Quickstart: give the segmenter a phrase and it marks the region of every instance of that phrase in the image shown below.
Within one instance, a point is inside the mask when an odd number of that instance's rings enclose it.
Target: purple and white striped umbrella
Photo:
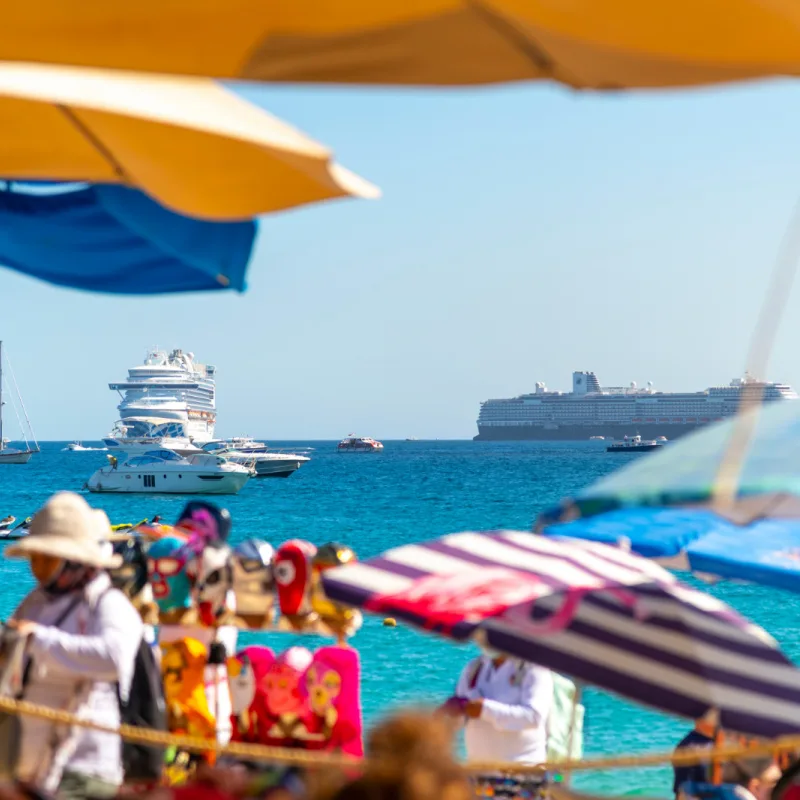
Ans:
[[[384,615],[392,615],[430,631],[459,640],[473,638],[508,653],[661,710],[697,720],[711,708],[718,710],[722,727],[746,735],[769,737],[800,733],[800,672],[780,651],[771,636],[718,600],[681,583],[660,566],[617,548],[579,540],[562,540],[513,531],[457,533],[429,542],[398,547],[368,561],[346,565],[322,573],[325,592],[333,600]]]

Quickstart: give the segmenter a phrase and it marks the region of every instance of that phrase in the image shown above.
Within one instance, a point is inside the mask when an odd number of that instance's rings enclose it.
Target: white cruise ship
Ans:
[[[118,447],[120,439],[158,438],[183,439],[202,444],[213,439],[216,419],[215,384],[215,367],[197,363],[193,353],[176,350],[169,352],[154,349],[149,351],[143,364],[129,369],[127,381],[109,384],[109,388],[120,393],[121,401],[118,406],[119,418],[114,431],[103,441],[108,446]]]
[[[748,376],[734,380],[727,386],[709,388],[703,391],[687,393],[668,393],[656,391],[650,382],[645,388],[638,388],[634,382],[628,387],[601,387],[594,372],[573,372],[572,392],[549,391],[543,383],[537,383],[535,392],[512,398],[487,400],[481,404],[476,440],[578,440],[603,437],[617,439],[638,435],[651,440],[663,436],[670,440],[703,426],[736,414],[742,394],[759,389],[764,401],[795,400],[799,397],[790,386],[780,383],[760,382]]]

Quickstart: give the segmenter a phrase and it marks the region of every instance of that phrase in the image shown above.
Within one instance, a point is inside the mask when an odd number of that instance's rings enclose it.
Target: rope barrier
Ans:
[[[344,769],[367,765],[368,761],[339,754],[272,747],[258,744],[234,742],[220,747],[215,741],[197,737],[180,735],[123,724],[118,728],[108,727],[65,711],[6,697],[0,697],[0,711],[121,736],[124,740],[144,745],[173,747],[192,752],[214,752],[218,755],[231,755],[245,760],[304,767],[330,767]],[[720,746],[712,749],[692,748],[675,751],[623,756],[598,757],[573,761],[551,762],[536,766],[502,762],[470,763],[464,766],[471,773],[541,774],[546,771],[563,773],[663,766],[690,766],[716,760],[734,760],[744,757],[763,756],[800,750],[800,734],[756,744]]]

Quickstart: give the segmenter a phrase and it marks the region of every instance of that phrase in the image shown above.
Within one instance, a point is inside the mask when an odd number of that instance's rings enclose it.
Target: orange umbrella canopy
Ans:
[[[377,197],[378,189],[334,162],[329,149],[209,79],[151,75],[18,63],[0,63],[0,175],[3,179],[69,181],[120,184],[143,191],[168,208],[196,218],[221,221],[242,220],[315,202],[348,196]]]
[[[478,0],[141,0],[136,3],[112,3],[102,0],[1,0],[0,58],[7,59],[256,80],[374,84],[461,85],[550,78],[576,88],[598,89],[685,86],[800,73],[800,6],[793,0]]]

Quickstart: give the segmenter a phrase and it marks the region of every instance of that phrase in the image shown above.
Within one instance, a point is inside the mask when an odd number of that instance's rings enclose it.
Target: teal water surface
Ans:
[[[257,536],[277,545],[290,538],[305,538],[317,544],[333,540],[349,543],[363,559],[390,547],[459,531],[504,528],[527,530],[538,512],[637,456],[607,454],[602,442],[566,443],[435,442],[386,442],[382,454],[337,454],[334,442],[302,442],[315,448],[312,460],[288,479],[252,479],[237,496],[217,498],[233,515],[232,541]],[[362,656],[364,719],[368,725],[388,710],[401,706],[438,704],[451,693],[460,670],[474,651],[403,627],[384,628],[378,619],[369,618],[354,641]],[[687,729],[687,723],[637,707],[600,692],[588,691],[585,743],[590,755],[671,749]],[[47,443],[27,466],[0,466],[0,518],[10,513],[20,519],[33,513],[54,490],[65,489],[79,491],[92,472],[106,461],[103,452],[64,452],[65,443]],[[770,631],[791,658],[800,657],[797,596],[756,587],[722,584],[710,590]],[[86,495],[92,505],[105,509],[113,523],[132,522],[158,514],[172,522],[186,501],[185,497],[132,495]],[[614,793],[670,794],[669,770],[659,769],[582,775],[575,784],[581,788]],[[0,559],[0,616],[9,613],[33,583],[24,563]],[[242,641],[260,641],[280,649],[299,642],[294,636],[249,634]]]

